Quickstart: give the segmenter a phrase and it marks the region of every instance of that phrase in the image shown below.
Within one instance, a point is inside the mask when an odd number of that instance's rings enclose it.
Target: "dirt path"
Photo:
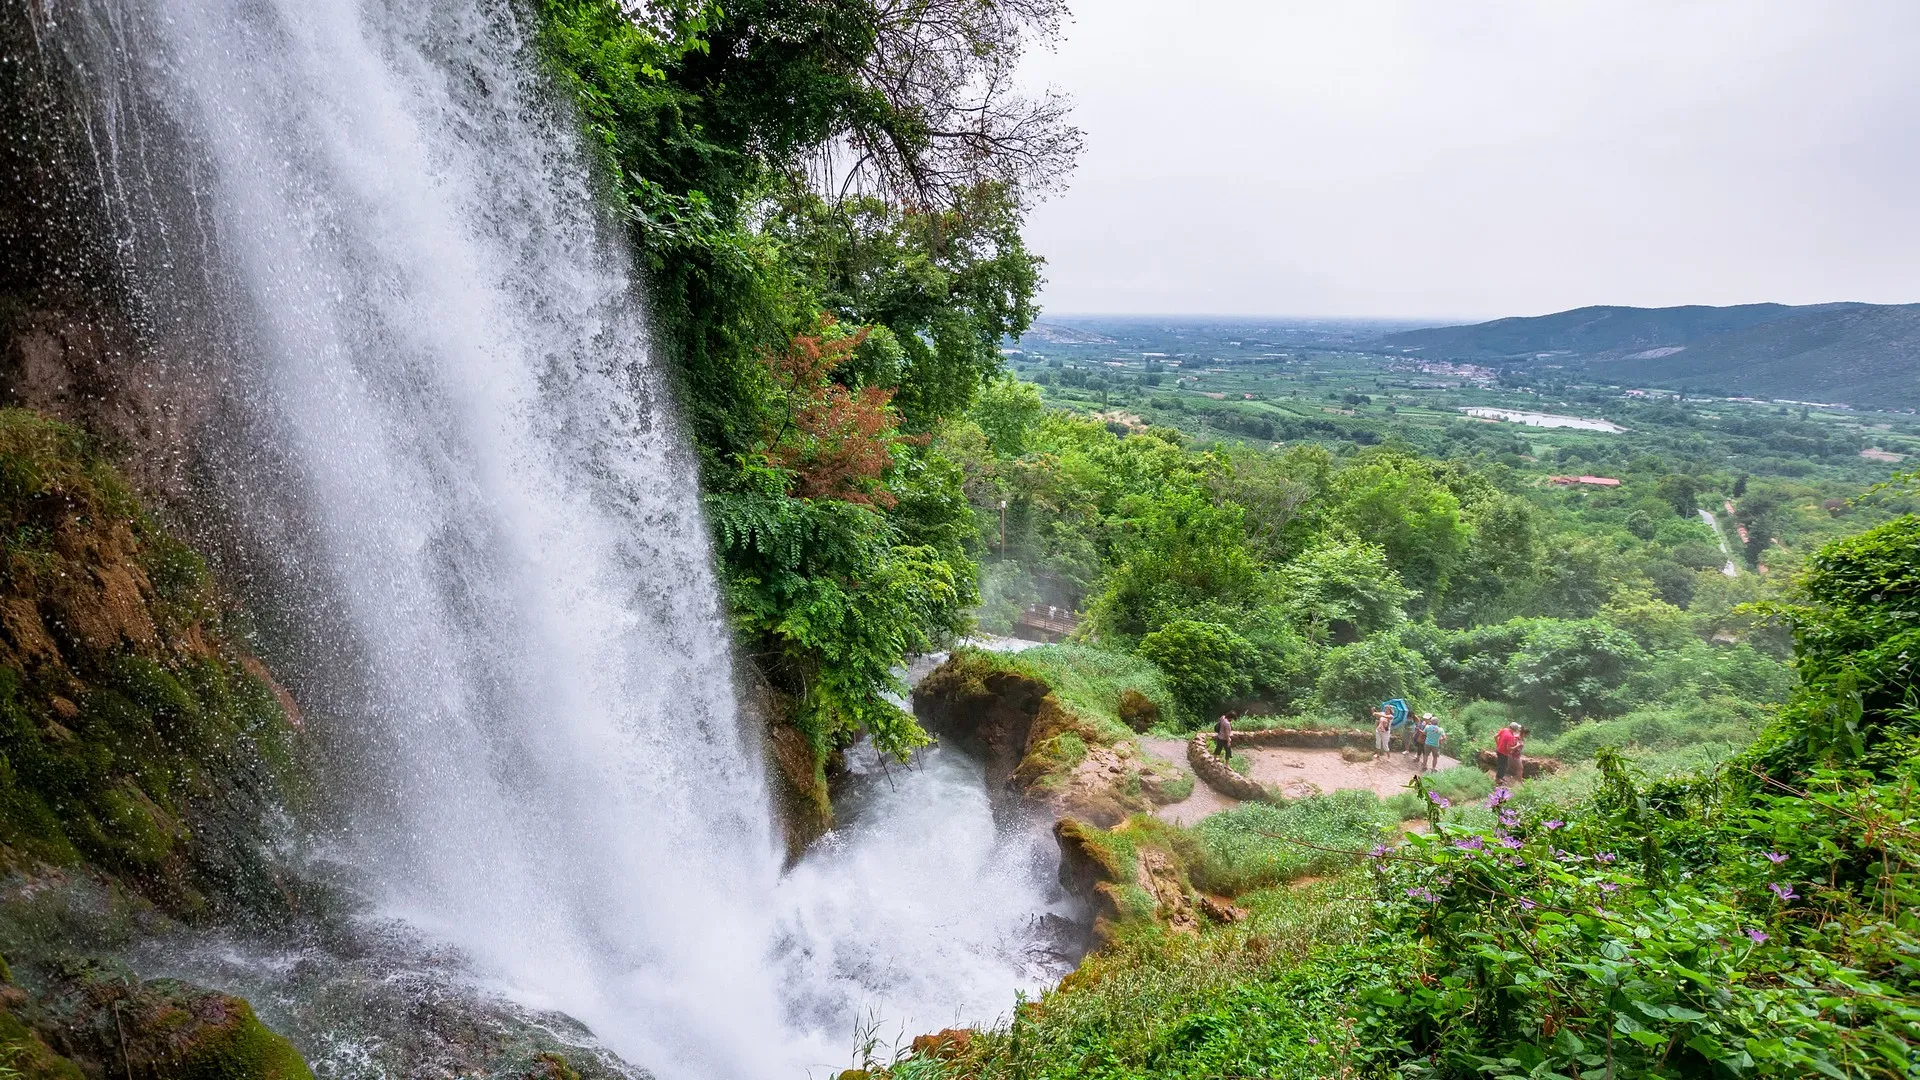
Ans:
[[[1196,779],[1192,793],[1186,800],[1156,808],[1155,816],[1167,821],[1184,826],[1192,825],[1212,814],[1238,805],[1238,801],[1223,795]],[[1163,739],[1144,736],[1137,740],[1144,754],[1174,764],[1186,775],[1192,777],[1193,773],[1186,759],[1186,741],[1182,739]]]
[[[1341,751],[1332,749],[1253,748],[1243,751],[1252,760],[1246,775],[1290,798],[1300,798],[1337,790],[1370,790],[1385,799],[1405,790],[1414,773],[1413,759],[1404,753],[1393,752],[1365,762],[1347,762],[1341,756]],[[1460,764],[1457,760],[1443,755],[1439,758],[1438,769],[1447,769]]]
[[[1235,752],[1248,758],[1247,775],[1293,799],[1338,790],[1369,790],[1386,799],[1405,789],[1414,772],[1411,757],[1396,751],[1371,761],[1355,763],[1344,761],[1339,750],[1254,747]],[[1181,825],[1191,825],[1212,814],[1238,805],[1239,801],[1222,795],[1197,780],[1192,795],[1183,801],[1161,807],[1154,812],[1159,818]],[[1138,741],[1144,754],[1177,765],[1187,776],[1192,774],[1186,760],[1186,740],[1142,736]],[[1445,769],[1460,764],[1457,760],[1442,755],[1438,768]]]

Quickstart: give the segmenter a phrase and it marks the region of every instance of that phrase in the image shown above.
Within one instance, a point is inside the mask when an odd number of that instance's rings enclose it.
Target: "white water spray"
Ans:
[[[624,257],[598,226],[584,153],[567,117],[552,106],[517,5],[502,0],[91,0],[82,20],[179,133],[199,182],[190,193],[221,274],[252,413],[273,441],[303,517],[300,573],[328,598],[350,655],[369,786],[341,855],[366,872],[379,908],[461,948],[481,974],[528,1003],[574,1014],[619,1053],[667,1077],[774,1077],[820,1055],[863,1009],[901,1023],[991,1019],[1044,975],[1020,931],[1045,908],[1046,859],[1029,832],[1010,842],[996,833],[979,784],[946,764],[904,775],[872,818],[782,883],[757,743],[740,725],[693,471],[677,436]],[[96,141],[105,173],[131,171],[140,161],[110,123]]]

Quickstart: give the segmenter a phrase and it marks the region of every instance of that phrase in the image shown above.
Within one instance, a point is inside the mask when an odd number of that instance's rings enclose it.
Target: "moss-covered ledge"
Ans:
[[[0,865],[15,868],[89,866],[118,877],[174,914],[189,918],[221,908],[277,909],[287,903],[285,887],[270,862],[269,824],[298,789],[292,758],[293,725],[283,692],[266,677],[265,668],[232,638],[203,560],[161,527],[84,432],[22,410],[0,409]]]

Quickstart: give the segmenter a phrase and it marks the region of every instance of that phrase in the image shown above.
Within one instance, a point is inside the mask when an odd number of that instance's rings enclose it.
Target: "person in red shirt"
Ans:
[[[1510,774],[1517,774],[1517,750],[1520,744],[1519,726],[1516,721],[1500,729],[1495,736],[1496,766],[1496,783],[1503,783],[1508,779]]]

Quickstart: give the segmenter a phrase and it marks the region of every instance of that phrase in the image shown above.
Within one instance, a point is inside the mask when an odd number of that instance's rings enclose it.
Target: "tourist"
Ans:
[[[1422,752],[1422,723],[1418,717],[1409,717],[1403,725],[1405,729],[1405,752],[1416,757]]]
[[[1524,749],[1525,737],[1528,729],[1524,724],[1515,724],[1516,737],[1511,748],[1509,767],[1510,781],[1516,783],[1524,779]]]
[[[1237,717],[1237,712],[1229,711],[1222,714],[1217,721],[1214,739],[1215,754],[1223,761],[1229,761],[1232,753],[1233,722]]]
[[[1376,721],[1375,736],[1375,748],[1378,753],[1386,755],[1390,750],[1393,713],[1389,709],[1382,707],[1374,711]]]
[[[1515,721],[1500,729],[1495,736],[1495,779],[1497,784],[1503,784],[1515,771],[1513,757],[1515,748],[1519,741],[1519,723]]]
[[[1445,737],[1444,730],[1431,713],[1423,713],[1420,718],[1422,724],[1424,751],[1416,767],[1422,771],[1432,771],[1436,769],[1441,746]]]

